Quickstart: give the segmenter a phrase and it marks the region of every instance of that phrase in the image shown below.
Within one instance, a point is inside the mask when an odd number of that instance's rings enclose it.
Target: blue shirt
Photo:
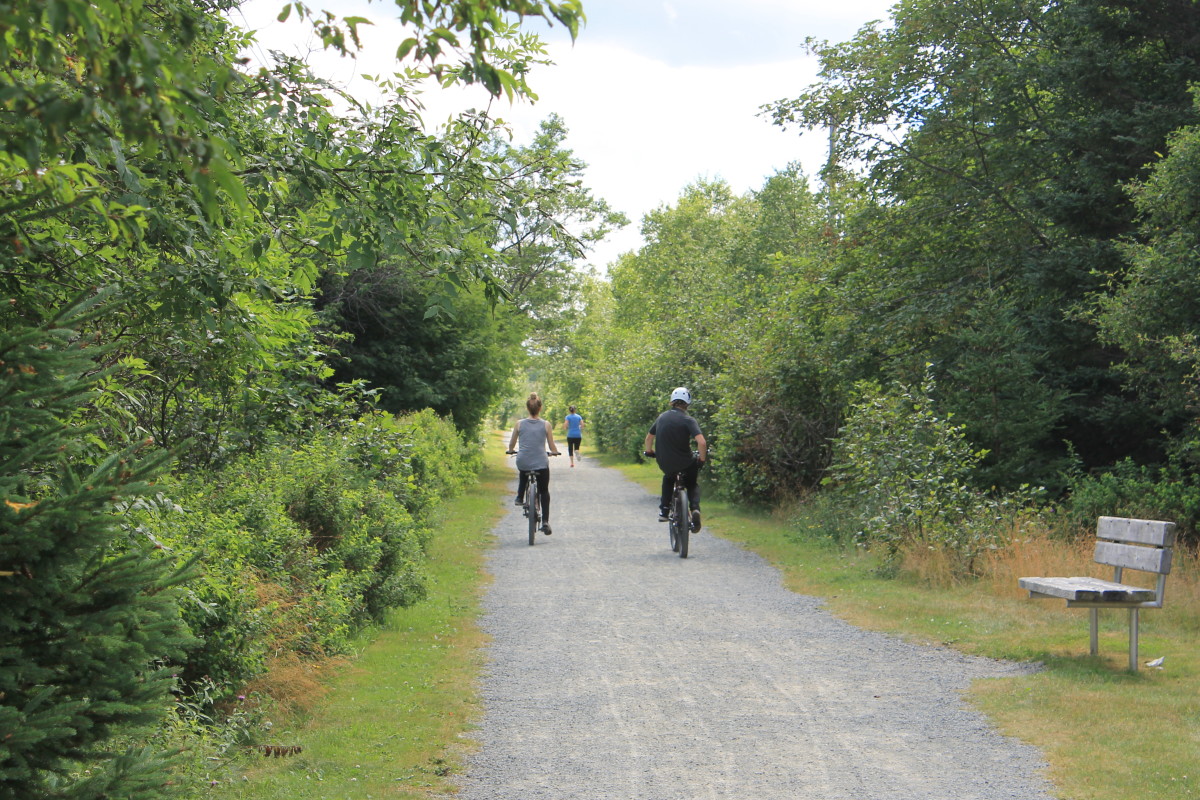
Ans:
[[[580,415],[572,413],[566,416],[566,420],[568,424],[567,438],[581,438],[581,431],[583,419]]]

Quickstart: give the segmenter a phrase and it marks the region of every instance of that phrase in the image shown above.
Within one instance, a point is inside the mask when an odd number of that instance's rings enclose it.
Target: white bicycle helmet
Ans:
[[[690,405],[691,401],[691,396],[689,390],[684,387],[678,387],[672,391],[670,399],[673,402],[680,400]]]

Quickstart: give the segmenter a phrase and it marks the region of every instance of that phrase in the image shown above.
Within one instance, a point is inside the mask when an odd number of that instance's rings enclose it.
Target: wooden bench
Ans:
[[[1144,608],[1162,608],[1166,577],[1171,568],[1173,547],[1175,542],[1175,523],[1170,522],[1108,517],[1100,517],[1097,526],[1097,538],[1094,559],[1096,563],[1114,567],[1113,582],[1087,577],[1026,577],[1018,579],[1020,587],[1028,590],[1030,598],[1051,598],[1066,599],[1068,607],[1090,608],[1090,653],[1095,656],[1098,651],[1098,611],[1103,608],[1123,608],[1129,610],[1129,662],[1131,671],[1138,670],[1138,612]],[[1125,569],[1157,574],[1157,585],[1154,590],[1120,583]]]

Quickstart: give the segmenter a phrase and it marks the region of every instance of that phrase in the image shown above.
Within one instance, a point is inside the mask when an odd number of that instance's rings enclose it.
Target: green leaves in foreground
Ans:
[[[4,498],[0,511],[0,796],[11,798],[102,797],[151,798],[160,795],[162,755],[149,749],[117,747],[117,737],[156,722],[168,711],[174,680],[165,660],[181,657],[190,637],[179,615],[180,583],[191,568],[186,562],[177,569],[157,554],[155,542],[123,526],[118,511],[149,490],[149,482],[163,468],[167,452],[143,453],[141,445],[125,449],[92,468],[73,461],[87,432],[72,423],[72,416],[93,389],[96,352],[78,343],[70,326],[79,323],[86,304],[40,328],[14,327],[0,333],[0,494]]]

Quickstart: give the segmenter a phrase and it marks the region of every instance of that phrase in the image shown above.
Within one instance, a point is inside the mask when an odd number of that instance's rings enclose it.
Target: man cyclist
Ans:
[[[690,392],[684,386],[673,390],[670,397],[670,408],[659,416],[649,430],[644,443],[645,454],[655,458],[663,474],[659,521],[667,521],[674,485],[674,474],[681,472],[684,476],[684,484],[688,491],[692,531],[700,531],[701,525],[697,479],[700,466],[707,460],[707,444],[696,420],[687,413],[691,400]],[[693,455],[691,444],[693,437],[697,444],[698,458]]]

